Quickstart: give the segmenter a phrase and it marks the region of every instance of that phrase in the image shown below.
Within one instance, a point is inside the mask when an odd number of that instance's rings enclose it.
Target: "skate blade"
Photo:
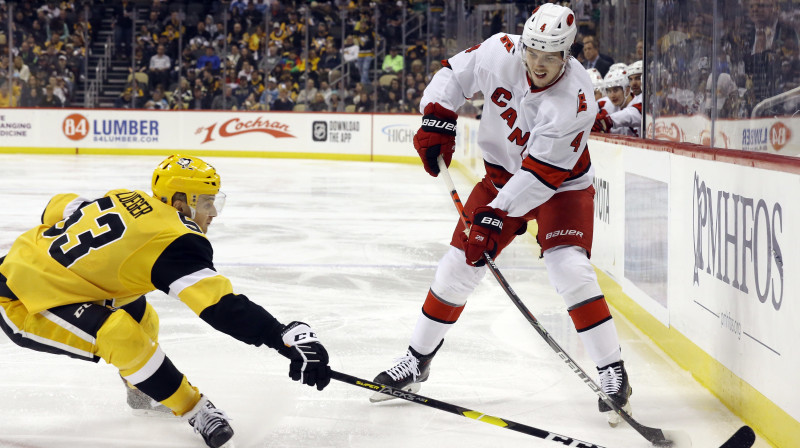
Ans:
[[[370,398],[370,402],[375,403],[386,401],[397,398],[389,394],[379,392],[375,392]],[[402,390],[407,392],[416,393],[421,389],[421,383],[413,383],[408,386]]]
[[[610,427],[614,428],[618,426],[623,420],[621,416],[612,410],[607,412],[606,413],[608,423]],[[630,401],[624,406],[622,408],[628,415],[632,416]]]
[[[134,409],[130,409],[131,414],[137,417],[152,418],[166,418],[164,419],[173,418],[177,418],[171,411],[167,412],[161,410],[151,409]]]

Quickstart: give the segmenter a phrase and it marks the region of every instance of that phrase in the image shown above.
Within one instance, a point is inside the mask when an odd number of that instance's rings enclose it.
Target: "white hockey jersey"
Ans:
[[[641,136],[642,110],[642,95],[640,94],[635,96],[625,108],[609,114],[614,124],[611,133],[624,135]]]
[[[573,58],[569,58],[564,72],[553,84],[541,89],[532,86],[516,48],[520,35],[499,33],[445,61],[444,68],[437,73],[425,90],[420,106],[421,113],[427,104],[437,102],[451,110],[456,110],[470,97],[480,90],[486,96],[478,133],[478,143],[482,151],[487,173],[500,192],[490,205],[508,212],[510,216],[521,216],[545,202],[558,191],[584,189],[592,184],[593,172],[586,143],[598,109],[594,96],[591,80],[584,67]]]

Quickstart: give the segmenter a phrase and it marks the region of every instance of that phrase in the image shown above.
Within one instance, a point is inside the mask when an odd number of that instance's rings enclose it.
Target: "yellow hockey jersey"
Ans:
[[[235,295],[230,280],[217,273],[213,265],[213,249],[197,224],[181,214],[173,207],[163,203],[143,192],[120,189],[111,191],[99,199],[90,201],[73,194],[54,195],[42,214],[42,224],[23,234],[15,241],[0,267],[0,272],[7,280],[7,285],[31,313],[67,304],[90,302],[103,304],[112,299],[114,306],[121,306],[149,292],[158,289],[184,302],[198,315],[216,328],[248,343],[274,345],[274,334],[282,326],[268,313],[242,295]]]

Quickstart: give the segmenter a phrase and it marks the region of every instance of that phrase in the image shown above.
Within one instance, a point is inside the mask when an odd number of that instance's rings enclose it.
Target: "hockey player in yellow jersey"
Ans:
[[[210,447],[219,448],[234,436],[226,415],[195,388],[162,351],[158,343],[158,316],[143,294],[158,289],[183,302],[212,327],[245,343],[272,347],[290,360],[290,377],[321,390],[331,381],[327,353],[308,324],[295,321],[285,326],[263,308],[243,295],[234,293],[231,281],[214,270],[212,246],[204,233],[221,210],[226,196],[220,191],[221,179],[213,167],[196,157],[172,155],[157,166],[152,177],[152,196],[142,191],[118,189],[92,201],[74,194],[58,194],[49,201],[42,215],[42,223],[18,237],[5,257],[0,258],[0,327],[14,343],[27,348],[96,362],[102,359],[118,368],[128,388],[128,404],[141,413],[171,413],[188,421]]]

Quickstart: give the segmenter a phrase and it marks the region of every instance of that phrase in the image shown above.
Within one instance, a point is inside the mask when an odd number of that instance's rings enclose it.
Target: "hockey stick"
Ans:
[[[583,448],[604,448],[602,446],[538,428],[518,423],[505,419],[485,414],[480,412],[399,389],[355,377],[332,369],[330,378],[375,392],[383,393],[415,403],[441,410],[449,413],[466,417],[503,428],[508,429],[567,446]]]
[[[528,321],[545,341],[569,367],[572,371],[578,375],[600,398],[606,404],[633,428],[654,445],[659,446],[679,448],[686,448],[691,447],[691,441],[688,435],[682,431],[666,431],[656,428],[647,427],[639,423],[607,396],[576,362],[561,347],[552,337],[525,305],[513,290],[488,253],[484,252],[483,256],[489,269],[508,296]],[[440,176],[444,181],[449,191],[453,203],[466,229],[469,229],[469,223],[461,201],[446,165],[440,155],[437,161],[440,169]]]

